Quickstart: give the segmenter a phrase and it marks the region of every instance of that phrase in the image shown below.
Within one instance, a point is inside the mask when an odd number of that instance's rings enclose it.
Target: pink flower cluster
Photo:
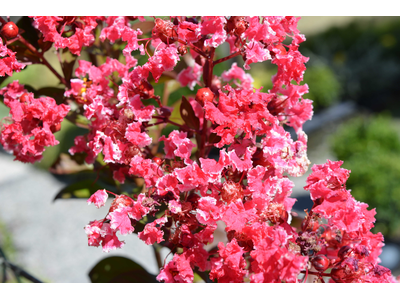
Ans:
[[[22,69],[25,68],[25,64],[19,63],[16,58],[16,53],[7,48],[7,46],[3,44],[3,41],[0,37],[0,76],[4,76],[7,74],[8,76],[12,76],[13,72],[13,71],[18,72]]]
[[[355,200],[345,186],[350,171],[340,168],[343,162],[328,161],[325,165],[316,165],[312,167],[313,173],[308,177],[305,189],[310,191],[311,197],[314,202],[314,206],[311,213],[306,218],[303,225],[304,232],[299,235],[298,241],[304,246],[302,252],[314,247],[314,251],[319,250],[318,254],[325,254],[331,261],[331,279],[337,282],[394,282],[389,269],[378,265],[380,261],[379,257],[383,243],[383,237],[381,233],[374,234],[370,231],[374,226],[376,210],[367,211],[368,205]],[[303,242],[314,238],[315,243],[305,246]],[[321,220],[326,220],[327,224],[322,224]]]
[[[307,218],[305,231],[298,233],[290,224],[291,210],[296,199],[290,198],[293,184],[285,174],[300,176],[306,172],[309,164],[306,153],[307,136],[302,130],[302,124],[312,116],[311,100],[301,99],[308,89],[307,85],[295,85],[291,81],[301,82],[307,59],[300,54],[297,47],[305,39],[296,28],[297,18],[261,18],[256,17],[234,20],[218,17],[203,17],[199,23],[178,19],[178,24],[156,18],[152,42],[156,50],[148,62],[123,75],[115,106],[106,105],[111,101],[102,99],[101,109],[88,109],[106,95],[97,93],[85,106],[85,112],[88,117],[97,112],[88,140],[71,149],[85,151],[92,157],[91,151],[103,151],[106,161],[115,167],[114,178],[123,182],[125,176],[143,177],[147,192],[125,202],[116,209],[114,203],[102,224],[100,237],[114,242],[112,247],[119,247],[114,235],[119,231],[122,235],[134,232],[133,224],[146,215],[150,220],[137,235],[147,244],[160,243],[174,251],[173,259],[162,268],[157,279],[164,282],[193,282],[194,270],[209,271],[210,279],[220,282],[297,282],[301,273],[307,270],[318,255],[327,255],[333,272],[331,278],[336,281],[393,281],[389,271],[377,265],[383,236],[371,234],[373,212],[368,212],[365,205],[353,200],[333,202],[340,190],[331,191],[332,183],[321,180],[311,189],[311,182],[321,167],[314,167],[309,186],[313,199],[317,198],[318,188],[331,192]],[[194,63],[180,72],[177,77],[182,86],[193,88],[200,83],[201,75],[215,96],[211,101],[198,98],[188,100],[199,123],[199,130],[176,130],[158,140],[164,142],[164,160],[152,157],[145,147],[151,145],[152,139],[145,133],[148,122],[156,115],[158,119],[168,119],[169,112],[152,106],[143,106],[142,101],[154,92],[148,80],[149,73],[158,81],[163,72],[172,70],[180,59],[182,46],[188,46]],[[226,41],[231,43],[231,54],[238,50],[245,59],[245,70],[253,63],[269,60],[278,66],[278,72],[273,78],[273,89],[267,94],[253,88],[251,76],[235,63],[219,77],[208,73],[209,63],[201,53],[209,53]],[[228,244],[219,243],[218,249],[207,251],[204,247],[213,241],[213,234],[217,227],[218,221],[224,224],[228,239]],[[99,235],[99,222],[94,220],[86,228],[90,245],[99,246],[98,242],[92,244],[93,234]],[[206,156],[211,147],[225,147],[219,151],[219,160],[214,160]],[[282,124],[293,126],[299,137],[294,142]],[[337,258],[340,247],[350,245],[352,250],[341,260]],[[332,248],[329,231],[342,237],[336,248]],[[131,34],[133,40],[128,41],[127,48],[139,49],[135,34]],[[220,138],[208,146],[201,140],[215,134]],[[192,150],[202,148],[202,155],[193,161]],[[293,39],[289,47],[281,44],[287,35]],[[194,133],[202,136],[195,143],[190,138]],[[94,194],[88,202],[101,203]],[[352,260],[353,271],[348,271],[347,260]],[[157,214],[163,205],[167,206],[161,217]],[[335,270],[344,270],[346,276],[334,274]],[[103,242],[103,250],[109,251],[108,242]],[[103,30],[109,37],[114,28]],[[341,187],[347,198],[352,199],[348,191]],[[87,100],[90,89],[100,90],[92,85],[85,96]],[[328,220],[328,225],[321,225],[323,217]],[[124,151],[133,147],[128,158]],[[361,270],[368,270],[367,275],[361,276]],[[114,39],[123,36],[119,34],[109,39]],[[324,173],[321,177],[333,178]],[[363,256],[358,255],[361,246]],[[313,221],[312,231],[308,228]]]
[[[281,125],[298,119],[301,125],[312,116],[311,101],[300,100],[307,88],[300,90],[289,82],[293,79],[278,73],[275,82],[282,85],[283,79],[291,92],[265,93],[253,89],[251,76],[235,64],[219,78],[214,75],[212,88],[217,96],[215,101],[203,103],[188,99],[200,125],[215,124],[202,132],[206,136],[216,133],[222,138],[212,146],[221,147],[228,144],[228,150],[221,149],[218,161],[202,156],[197,162],[191,159],[193,149],[201,146],[190,139],[191,131],[172,131],[168,137],[163,136],[158,140],[164,142],[164,163],[151,157],[145,148],[153,142],[146,132],[146,126],[154,114],[162,118],[166,112],[153,106],[143,106],[142,101],[154,92],[148,80],[149,72],[158,80],[163,72],[171,70],[179,60],[178,44],[195,43],[198,52],[209,51],[208,47],[219,47],[231,34],[224,29],[227,19],[219,17],[205,17],[199,24],[182,20],[178,25],[157,18],[153,34],[157,50],[144,66],[137,66],[131,71],[118,71],[123,80],[116,95],[108,88],[109,62],[97,68],[81,60],[75,75],[89,75],[92,84],[81,93],[85,81],[80,79],[72,80],[73,87],[65,96],[73,96],[84,104],[85,116],[91,120],[89,136],[77,138],[71,153],[88,152],[87,162],[91,162],[103,150],[104,159],[114,170],[114,178],[123,182],[126,175],[142,177],[149,192],[128,201],[115,210],[113,204],[104,220],[91,222],[86,228],[90,245],[99,246],[99,237],[103,238],[103,250],[107,251],[123,242],[115,242],[115,234],[119,231],[122,235],[134,232],[132,224],[145,215],[155,215],[163,203],[169,207],[162,216],[146,224],[138,236],[147,244],[164,242],[171,248],[180,247],[184,252],[175,254],[171,262],[162,269],[157,279],[168,282],[193,282],[193,268],[203,271],[210,270],[210,278],[222,282],[242,282],[247,275],[253,282],[297,282],[297,276],[307,263],[307,257],[303,256],[291,246],[295,241],[293,230],[287,223],[295,199],[289,198],[293,184],[283,173],[299,176],[306,171],[309,163],[306,154],[306,136],[297,125],[299,140],[294,142]],[[198,84],[206,63],[200,59],[179,73],[177,79],[183,86],[188,85],[192,88]],[[225,222],[230,242],[226,245],[220,244],[217,252],[211,254],[203,247],[213,241],[213,234],[219,221]],[[123,18],[116,18],[110,26],[103,29],[102,36],[114,41],[130,31]],[[287,24],[288,20],[283,17],[281,25],[273,25],[281,37],[268,43],[282,42],[287,34],[293,31]],[[107,197],[102,190],[91,197],[88,202],[102,204]],[[134,41],[136,35],[132,34],[126,48],[140,49]],[[252,57],[257,56],[249,48],[256,42],[252,36],[245,49]],[[307,112],[291,111],[298,101]],[[271,113],[270,108],[278,99],[286,99]],[[271,55],[262,55],[248,63],[270,59]],[[293,59],[286,60],[292,64],[279,63],[284,68],[293,68]],[[245,258],[253,260],[249,272]],[[269,41],[267,33],[256,40]],[[131,213],[134,208],[141,208],[142,214]],[[194,58],[201,58],[196,51],[191,51]],[[265,17],[264,23],[268,28],[270,21]],[[256,142],[256,136],[262,137],[261,143]],[[264,52],[269,53],[267,47],[263,46]],[[114,96],[120,101],[110,101]],[[111,248],[107,241],[113,241]],[[226,82],[222,90],[221,82]],[[292,52],[297,53],[294,45]]]
[[[86,117],[89,133],[75,138],[70,154],[84,153],[88,165],[100,161],[120,184],[132,178],[142,189],[139,195],[116,195],[103,219],[90,222],[85,228],[89,246],[101,247],[106,252],[122,247],[124,243],[118,236],[136,233],[148,246],[157,243],[172,250],[172,260],[162,266],[157,279],[163,282],[193,282],[196,272],[216,282],[297,282],[312,274],[321,282],[327,277],[336,282],[393,282],[390,270],[378,265],[383,239],[382,234],[371,234],[375,212],[366,210],[367,205],[355,200],[344,186],[350,172],[340,168],[341,162],[330,162],[313,168],[306,185],[315,204],[304,220],[300,231],[291,225],[293,206],[296,200],[290,196],[294,185],[288,176],[303,176],[310,163],[307,157],[307,136],[302,129],[303,124],[313,116],[312,101],[303,97],[308,91],[308,85],[300,85],[308,59],[299,52],[299,44],[305,40],[297,28],[298,17],[177,17],[166,20],[156,17],[149,37],[139,38],[144,35],[140,24],[146,20],[140,17],[133,28],[131,24],[134,17],[33,17],[35,26],[57,48],[67,48],[76,55],[95,41],[94,30],[99,22],[103,24],[98,43],[106,43],[109,48],[115,43],[122,45],[123,62],[108,56],[98,65],[81,59],[64,97],[74,104],[75,113]],[[53,145],[57,142],[52,134],[68,111],[65,105],[57,106],[51,97],[36,99],[15,82],[1,91],[13,117],[13,123],[2,128],[1,143],[21,161],[32,162],[40,158],[44,146]],[[196,96],[183,97],[180,108],[183,123],[172,119],[173,108],[167,106],[166,88],[163,95],[157,95],[152,84],[172,79],[196,92]],[[253,78],[246,72],[253,63],[269,61],[277,66],[277,73],[272,77],[273,88],[267,92],[253,88]],[[214,66],[237,56],[243,57],[243,68],[235,62],[219,76],[213,73]],[[99,190],[87,202],[99,208],[106,205],[109,191]],[[209,250],[217,227],[223,225],[228,242]],[[176,126],[166,134],[150,132],[151,128],[163,124]],[[228,56],[219,58],[216,49],[226,42],[230,48]],[[297,136],[295,141],[283,125],[293,127]],[[185,66],[175,73],[175,67],[184,61]],[[141,66],[132,53],[141,55]],[[217,148],[218,158],[209,156]],[[158,153],[160,142],[162,146],[163,153]]]
[[[95,38],[93,34],[94,29],[97,27],[97,20],[103,20],[105,17],[79,17],[67,16],[63,17],[51,16],[39,16],[33,17],[34,21],[34,25],[39,31],[43,33],[44,41],[48,41],[53,42],[56,49],[61,48],[68,48],[74,54],[79,55],[83,46],[89,46],[94,42]],[[64,37],[62,33],[72,32],[68,37]]]
[[[57,105],[54,99],[49,97],[43,97],[35,99],[32,93],[28,93],[18,81],[15,81],[4,88],[0,90],[0,95],[4,96],[4,104],[10,108],[11,119],[9,118],[10,124],[2,124],[0,141],[6,151],[14,152],[15,159],[25,163],[33,163],[41,159],[46,146],[53,146],[59,143],[55,138],[53,133],[60,130],[62,121],[69,111],[69,106],[63,104]]]

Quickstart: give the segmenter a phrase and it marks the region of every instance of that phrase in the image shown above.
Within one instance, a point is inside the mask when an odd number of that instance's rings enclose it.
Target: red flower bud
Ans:
[[[197,101],[202,105],[204,105],[205,102],[209,102],[213,101],[214,97],[214,95],[212,92],[209,88],[202,88],[198,90],[196,96],[196,101]]]
[[[29,101],[29,94],[27,93],[25,93],[21,95],[20,100],[21,103],[25,103]]]
[[[61,130],[61,123],[57,123],[59,124],[53,125],[50,126],[50,130],[54,133],[55,132],[57,132]]]
[[[183,55],[187,54],[187,50],[186,46],[182,45],[178,47],[178,51],[179,55],[183,56]]]
[[[153,159],[154,163],[155,163],[160,166],[163,162],[163,160],[162,159],[158,157],[154,157]]]
[[[339,266],[332,268],[331,273],[330,272],[331,277],[335,282],[339,283],[343,283],[346,276],[345,270]]]
[[[347,246],[342,246],[338,252],[338,257],[342,260],[347,257],[349,256],[353,249],[350,246],[346,245]]]
[[[317,271],[322,272],[328,269],[330,262],[328,258],[324,255],[317,255],[312,261],[312,263],[314,267]]]
[[[18,34],[19,30],[17,26],[14,22],[7,22],[2,28],[0,32],[1,35],[7,39],[11,39],[16,37]]]

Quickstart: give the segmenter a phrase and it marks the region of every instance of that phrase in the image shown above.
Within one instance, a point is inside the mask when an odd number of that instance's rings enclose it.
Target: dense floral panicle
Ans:
[[[59,144],[55,138],[53,132],[60,130],[60,124],[69,111],[69,106],[63,104],[57,105],[54,99],[49,97],[43,97],[36,99],[29,93],[16,80],[0,90],[0,95],[4,95],[4,104],[10,107],[11,120],[12,124],[3,124],[1,130],[1,143],[6,151],[13,152],[17,160],[27,163],[33,163],[41,159],[46,146],[53,146]]]
[[[100,38],[103,42],[107,38],[112,42],[114,42],[118,39],[122,39],[122,41],[127,41],[127,44],[122,52],[127,57],[131,56],[131,52],[135,50],[139,49],[142,55],[144,55],[144,45],[139,45],[137,40],[137,36],[142,34],[142,31],[139,29],[134,31],[130,26],[126,17],[110,17],[106,20],[108,27],[103,28],[101,33]]]
[[[238,67],[236,62],[234,63],[233,63],[230,69],[222,73],[221,77],[224,81],[228,82],[234,79],[234,83],[240,88],[247,89],[252,89],[253,87],[253,81],[254,81],[251,75],[246,73],[245,72],[242,68]]]
[[[187,132],[180,132],[175,130],[170,133],[168,138],[162,136],[158,141],[164,141],[165,146],[164,150],[166,154],[165,157],[168,158],[173,158],[176,156],[183,158],[189,158],[191,155],[191,151],[195,145],[194,143],[190,141],[187,137]]]
[[[148,61],[144,66],[144,68],[148,69],[152,74],[157,83],[163,72],[172,70],[180,59],[178,55],[176,45],[170,45],[169,47],[160,50],[155,53]]]
[[[33,17],[34,21],[33,24],[39,31],[43,33],[44,41],[48,41],[53,42],[56,49],[61,48],[68,48],[74,55],[80,55],[83,46],[89,46],[94,42],[95,38],[92,31],[98,26],[96,20],[102,20],[105,18],[99,17],[74,17],[72,22],[69,25],[68,17],[44,16]],[[67,25],[73,28],[74,33],[68,37],[64,37],[63,33]]]
[[[231,144],[234,140],[235,135],[239,132],[246,132],[246,139],[253,139],[254,136],[266,134],[269,130],[271,124],[279,123],[277,119],[269,113],[267,106],[273,95],[257,91],[239,89],[235,90],[228,85],[223,88],[230,92],[226,94],[220,91],[218,105],[207,101],[204,106],[205,110],[205,117],[214,124],[219,124],[213,130],[217,135],[221,136],[221,141],[215,144],[216,148],[227,144]]]
[[[370,231],[373,227],[375,210],[367,211],[368,205],[357,201],[351,196],[350,191],[346,190],[345,184],[350,172],[348,170],[340,168],[343,162],[339,161],[335,162],[328,160],[326,164],[312,166],[313,173],[308,177],[306,189],[310,191],[314,204],[313,212],[327,220],[323,234],[324,244],[321,249],[321,253],[325,254],[336,261],[330,274],[334,282],[394,282],[390,272],[377,264],[380,262],[379,257],[383,245],[383,236],[379,233],[373,235]],[[383,270],[375,274],[375,270]],[[384,277],[380,275],[387,273]]]
[[[24,67],[25,69],[25,64],[19,63],[16,58],[16,53],[7,48],[7,46],[3,44],[3,41],[0,37],[0,76],[6,76],[4,75],[12,76],[13,72],[20,72]]]
[[[75,72],[77,76],[83,77],[88,76],[91,81],[89,83],[86,78],[71,80],[71,89],[65,92],[65,96],[74,98],[78,103],[83,104],[84,116],[91,121],[89,125],[90,131],[88,135],[75,140],[75,146],[70,149],[70,153],[87,152],[86,163],[93,163],[96,157],[103,151],[105,163],[114,163],[113,170],[114,178],[123,183],[129,170],[129,163],[134,156],[142,154],[140,149],[151,144],[152,141],[141,122],[150,120],[154,111],[154,106],[144,106],[141,100],[142,94],[137,90],[143,83],[144,77],[140,79],[139,85],[135,86],[127,78],[139,77],[137,69],[129,72],[129,66],[121,63],[114,59],[107,58],[105,63],[97,67],[86,61],[80,60],[79,65]],[[128,84],[119,86],[118,95],[109,85],[111,77],[117,73]],[[131,87],[137,91],[130,95]],[[117,98],[124,100],[119,103],[114,100]]]
[[[249,227],[249,229],[257,229],[257,231],[250,232],[253,236],[254,250],[249,253],[254,260],[251,264],[251,268],[254,273],[250,278],[252,282],[297,282],[297,276],[306,265],[308,258],[307,256],[303,256],[291,249],[289,240],[290,238],[284,229],[280,227],[271,227],[264,226],[260,227]]]
[[[310,162],[307,156],[307,135],[302,131],[298,131],[298,140],[294,142],[291,138],[289,133],[287,132],[280,126],[273,125],[269,133],[262,141],[262,147],[263,151],[261,159],[263,165],[267,164],[274,167],[276,171],[282,174],[287,171],[292,176],[298,177],[304,174],[308,169]]]
[[[178,74],[177,79],[181,85],[182,86],[188,86],[192,91],[194,87],[200,80],[200,78],[202,74],[203,69],[202,66],[201,66],[196,63],[194,63],[193,67],[190,66],[183,70]]]
[[[206,35],[210,34],[211,38],[206,40],[204,43],[205,46],[211,46],[215,48],[222,44],[226,39],[227,37],[226,30],[225,32],[224,28],[226,21],[227,20],[223,17],[212,17],[204,16],[206,17],[202,17],[201,30],[201,34]]]
[[[324,199],[328,199],[333,196],[334,192],[343,188],[349,176],[350,171],[339,167],[344,163],[341,161],[333,162],[328,160],[326,164],[320,165],[314,165],[312,168],[313,173],[307,178],[307,185],[303,188],[310,191],[311,197],[314,201],[319,198],[324,197]]]
[[[147,223],[143,231],[138,233],[138,237],[142,240],[148,245],[151,245],[155,243],[155,242],[160,243],[165,240],[164,239],[163,237],[164,233],[161,228],[166,222],[168,218],[164,217],[159,219],[158,219],[153,222],[149,223]],[[159,227],[156,226],[159,225]]]
[[[382,234],[372,234],[375,210],[367,210],[368,206],[355,200],[345,186],[350,171],[340,168],[342,162],[333,162],[313,167],[305,188],[310,191],[314,206],[306,215],[299,231],[290,225],[295,201],[291,196],[294,184],[287,176],[302,176],[308,169],[307,136],[302,129],[304,123],[312,118],[312,100],[302,98],[308,91],[308,84],[301,84],[308,59],[299,52],[299,46],[305,39],[297,28],[298,17],[182,17],[156,18],[150,38],[138,39],[140,22],[132,26],[130,17],[108,17],[99,39],[113,43],[127,42],[122,51],[126,63],[109,58],[100,67],[81,59],[75,73],[78,78],[71,80],[71,88],[64,95],[75,102],[89,121],[89,133],[75,138],[70,154],[85,152],[87,163],[93,163],[100,152],[115,180],[122,182],[129,177],[139,184],[144,181],[143,191],[136,200],[124,195],[117,196],[111,204],[108,213],[103,220],[91,222],[85,229],[91,246],[102,246],[105,252],[123,246],[115,234],[132,234],[139,220],[144,226],[137,236],[148,245],[160,243],[174,253],[172,260],[161,268],[157,280],[164,282],[194,282],[194,271],[208,272],[210,279],[219,282],[298,282],[300,275],[313,266],[336,282],[393,282],[390,271],[378,265],[383,241]],[[183,125],[176,121],[176,130],[153,131],[155,124],[175,122],[173,108],[166,106],[167,88],[161,98],[154,82],[172,79],[193,90],[192,97],[186,96],[201,127],[194,128],[187,119]],[[252,64],[267,60],[277,66],[277,74],[272,77],[272,88],[266,92],[253,88],[253,78],[245,72]],[[219,63],[225,59],[214,56],[214,50],[226,41],[230,47],[230,58],[241,54],[244,66],[234,63],[219,76],[213,74],[213,61]],[[210,250],[218,226],[224,228],[228,242],[218,244],[218,249]],[[99,207],[105,205],[106,191],[98,191],[88,201]],[[150,56],[141,66],[132,54],[133,49]],[[22,105],[13,105],[12,110],[17,120],[24,118]],[[283,126],[293,126],[297,136],[296,141]],[[88,26],[95,26],[95,17],[84,22]],[[161,141],[164,147],[160,154],[154,150]],[[217,159],[212,156],[213,147],[219,148]],[[11,93],[21,96],[17,86]],[[175,68],[182,59],[187,65]],[[64,21],[49,19],[50,23]],[[147,22],[142,28],[147,32]],[[14,139],[24,139],[16,134]],[[326,263],[318,265],[318,259]],[[151,220],[143,219],[147,214]]]
[[[264,48],[264,46],[259,42],[258,42],[253,41],[248,44],[248,46],[246,50],[246,60],[244,66],[245,70],[249,70],[250,68],[249,64],[254,63],[265,61],[271,58],[270,54],[268,50]]]
[[[237,243],[236,239],[232,239],[225,247],[223,243],[218,243],[219,253],[219,258],[212,258],[211,263],[212,265],[210,275],[210,279],[216,280],[220,283],[239,283],[243,282],[243,278],[247,275],[248,271],[246,269],[246,262],[243,256],[244,252],[242,248]]]
[[[159,275],[157,276],[157,280],[162,282],[171,283],[189,283],[193,282],[194,276],[193,271],[190,264],[190,260],[186,257],[185,253],[181,254],[175,254],[172,260],[161,270]]]

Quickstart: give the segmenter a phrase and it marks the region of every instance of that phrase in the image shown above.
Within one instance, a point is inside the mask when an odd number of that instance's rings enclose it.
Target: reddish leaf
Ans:
[[[181,117],[185,122],[188,127],[193,128],[191,129],[199,130],[200,126],[200,123],[198,118],[197,118],[191,105],[188,101],[184,96],[182,96],[182,100],[180,108]]]

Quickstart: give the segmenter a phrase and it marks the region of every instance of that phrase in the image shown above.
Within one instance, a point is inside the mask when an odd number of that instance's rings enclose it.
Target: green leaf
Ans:
[[[30,18],[26,16],[25,16],[21,18],[20,18],[16,25],[18,26],[18,28],[22,29],[25,31],[21,35],[28,41],[36,48],[40,47],[39,46],[38,42],[39,38],[38,32],[32,25],[33,19]]]
[[[65,89],[58,88],[52,87],[45,87],[40,89],[35,92],[35,97],[43,96],[47,96],[55,99],[56,103],[58,104],[62,104],[64,101],[64,95]]]
[[[93,183],[95,182],[92,180],[82,180],[84,181],[75,182],[64,188],[55,196],[53,201],[56,201],[58,199],[79,198],[88,198],[99,189],[105,189],[97,183]]]
[[[180,108],[181,117],[185,122],[187,126],[193,129],[198,130],[199,130],[200,126],[200,124],[199,120],[196,116],[192,107],[192,106],[184,96],[182,96],[182,100]]]
[[[119,256],[112,256],[104,259],[97,263],[95,267],[88,273],[92,283],[157,283],[156,276],[149,273],[141,266],[135,262],[127,258]]]

